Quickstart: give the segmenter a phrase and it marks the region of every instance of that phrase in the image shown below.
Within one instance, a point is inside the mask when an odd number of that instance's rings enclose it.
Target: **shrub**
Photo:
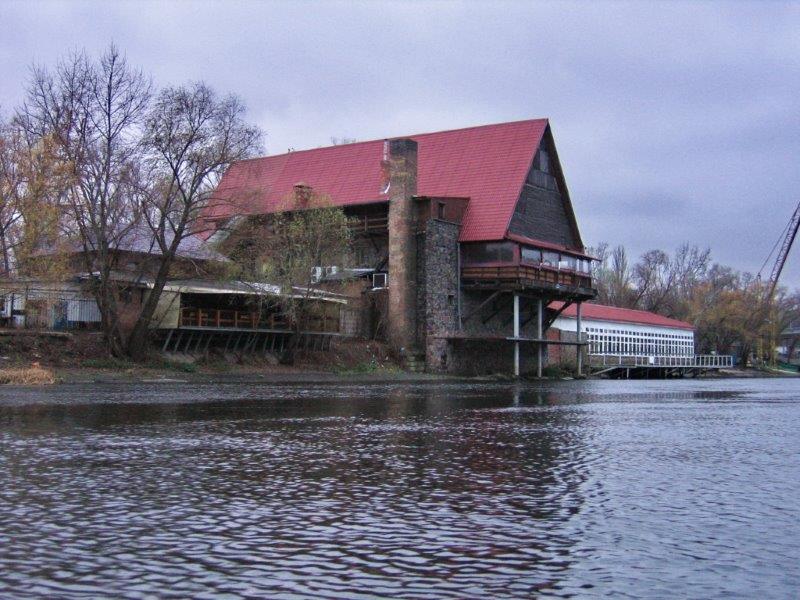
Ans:
[[[0,384],[21,385],[47,385],[54,384],[56,380],[55,374],[49,369],[42,368],[39,364],[35,363],[31,367],[25,368],[14,368],[0,369]]]

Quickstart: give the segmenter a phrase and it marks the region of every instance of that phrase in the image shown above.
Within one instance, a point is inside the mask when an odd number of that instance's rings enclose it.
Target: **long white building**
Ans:
[[[588,343],[588,355],[683,357],[695,356],[694,327],[689,323],[644,311],[584,303],[581,314],[581,332]],[[566,332],[575,332],[577,328],[577,312],[576,305],[571,305],[563,311],[553,323],[553,327]],[[550,308],[561,308],[552,304]]]

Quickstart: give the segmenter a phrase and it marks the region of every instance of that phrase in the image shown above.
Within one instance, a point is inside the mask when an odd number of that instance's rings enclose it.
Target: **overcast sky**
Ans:
[[[235,92],[246,101],[250,119],[265,129],[267,153],[329,145],[332,137],[364,140],[536,117],[549,117],[585,243],[624,244],[635,257],[649,248],[673,249],[682,242],[711,246],[715,261],[757,272],[800,200],[800,2],[541,3],[459,2],[49,2],[0,0],[0,106],[8,114],[20,100],[31,63],[53,64],[70,49],[83,48],[95,56],[113,41],[160,85],[202,79],[223,92]],[[800,246],[791,253],[782,283],[800,288]]]

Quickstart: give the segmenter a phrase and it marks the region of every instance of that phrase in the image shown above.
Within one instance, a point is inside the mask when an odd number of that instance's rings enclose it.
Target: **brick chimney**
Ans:
[[[410,139],[397,139],[388,141],[388,151],[386,155],[389,184],[389,213],[388,217],[389,243],[388,335],[390,344],[398,351],[402,350],[407,354],[413,351],[416,334],[416,224],[413,197],[416,193],[417,179],[417,142]]]
[[[303,182],[298,182],[293,187],[295,203],[295,208],[307,208],[310,200],[311,200],[313,193],[313,188]]]

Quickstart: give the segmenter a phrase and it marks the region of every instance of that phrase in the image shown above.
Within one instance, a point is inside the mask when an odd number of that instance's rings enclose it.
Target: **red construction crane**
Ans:
[[[773,297],[780,276],[785,264],[788,255],[800,227],[800,204],[799,202],[785,230],[780,249],[774,263],[768,283],[767,292],[765,299],[765,304],[769,305]],[[770,255],[762,266],[762,271],[772,253],[770,251]],[[757,276],[761,277],[761,270]]]

